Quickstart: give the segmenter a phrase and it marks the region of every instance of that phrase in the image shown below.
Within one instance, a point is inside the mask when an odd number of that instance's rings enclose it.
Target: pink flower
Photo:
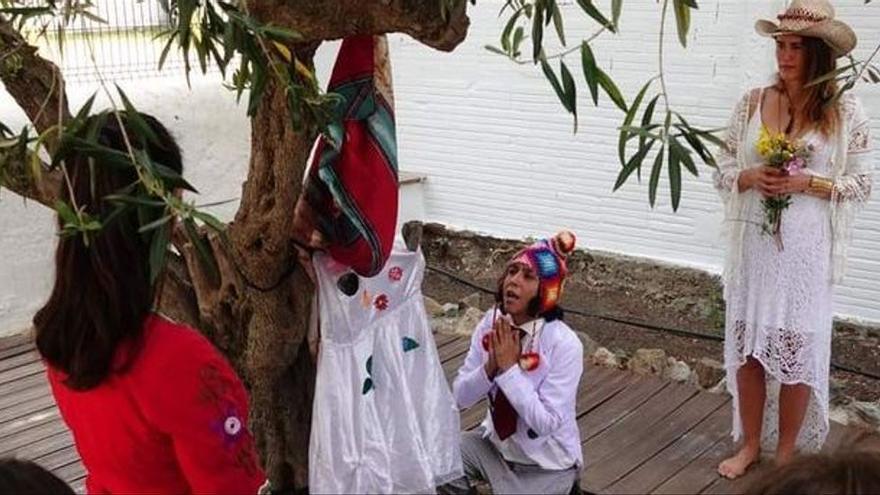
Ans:
[[[784,169],[789,175],[793,175],[799,173],[806,167],[806,161],[801,157],[795,157],[790,160],[784,165]]]
[[[403,271],[400,267],[396,266],[390,269],[388,273],[389,279],[394,282],[400,281],[403,275]]]

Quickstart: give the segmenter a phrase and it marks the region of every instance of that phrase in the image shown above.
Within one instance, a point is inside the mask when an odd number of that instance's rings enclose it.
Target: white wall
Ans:
[[[705,167],[699,179],[686,179],[680,212],[672,214],[664,183],[656,211],[648,207],[646,185],[633,182],[612,195],[611,189],[618,171],[615,129],[622,117],[604,98],[599,109],[581,102],[579,132],[573,136],[571,122],[537,68],[513,65],[483,49],[484,44],[496,44],[505,19],[496,18],[502,0],[480,0],[471,10],[472,27],[467,41],[452,54],[434,52],[401,35],[391,39],[395,84],[401,169],[427,176],[427,181],[403,193],[403,218],[421,217],[460,228],[511,238],[539,235],[564,227],[575,229],[585,247],[653,258],[718,272],[723,251],[718,240],[722,216]],[[783,0],[703,0],[694,18],[689,52],[679,49],[672,21],[668,27],[667,73],[672,104],[696,123],[712,127],[724,125],[735,101],[747,87],[767,81],[772,69],[772,46],[751,28],[757,16],[773,17]],[[247,166],[249,130],[243,111],[219,85],[216,76],[194,79],[191,92],[180,77],[176,75],[120,82],[140,109],[153,113],[169,126],[182,144],[189,179],[202,191],[200,203],[238,197]],[[0,203],[0,334],[24,328],[48,292],[54,243],[52,219],[44,209],[2,191]],[[655,2],[625,2],[621,35],[596,41],[599,64],[610,71],[629,100],[655,70],[658,8]],[[880,201],[874,199],[857,223],[849,280],[837,290],[836,309],[842,315],[880,321],[880,290],[874,282],[880,271]],[[862,6],[862,0],[838,0],[840,16],[853,24],[863,39],[859,55],[876,45],[880,6]],[[857,90],[874,117],[875,135],[880,135],[880,86],[865,86]],[[323,75],[330,69],[337,43],[323,46],[317,63]],[[95,90],[94,82],[68,88],[75,107]],[[567,6],[571,41],[588,30],[574,22],[578,7]],[[4,94],[0,99],[0,116],[6,123],[19,113]],[[219,215],[229,218],[236,205],[223,206]],[[587,91],[576,70],[580,93]],[[578,68],[577,56],[566,61]],[[424,196],[424,213],[418,198]]]
[[[232,94],[218,85],[218,76],[194,78],[192,90],[188,90],[182,77],[154,78],[143,81],[119,81],[139,109],[153,114],[169,127],[181,146],[188,179],[201,193],[195,201],[206,203],[238,198],[241,193],[241,183],[248,166],[249,127],[243,108],[236,105]],[[0,306],[0,335],[16,332],[28,326],[33,313],[47,297],[53,272],[52,259],[55,243],[53,218],[49,210],[36,203],[26,203],[5,189],[0,194]],[[24,117],[4,91],[0,96],[0,117],[4,122],[24,124]],[[72,107],[76,108],[96,90],[92,83],[67,87]],[[214,208],[214,212],[223,218],[231,218],[236,208],[235,203]],[[98,101],[94,108],[107,107],[106,100]]]
[[[688,176],[678,214],[671,212],[667,183],[661,183],[657,209],[649,209],[646,180],[640,185],[633,181],[615,194],[611,190],[620,167],[616,154],[616,131],[623,116],[605,99],[597,109],[580,100],[580,130],[573,136],[571,123],[539,68],[516,66],[483,49],[484,44],[498,45],[497,37],[506,19],[496,18],[502,1],[480,0],[471,11],[472,25],[468,40],[452,55],[437,55],[407,39],[395,38],[392,54],[395,70],[402,168],[426,174],[426,214],[430,220],[508,238],[541,235],[565,226],[579,232],[582,246],[657,259],[719,272],[722,261],[720,205],[711,184],[710,170],[703,166],[699,180]],[[697,123],[710,127],[725,126],[734,103],[748,87],[769,81],[773,67],[772,43],[754,34],[753,25],[757,17],[774,17],[783,1],[703,0],[692,20],[691,49],[685,52],[678,45],[674,21],[668,22],[667,69],[671,104]],[[630,102],[645,80],[656,73],[659,6],[654,2],[624,2],[620,36],[602,38],[594,45],[601,67],[609,68]],[[836,291],[836,311],[842,315],[880,321],[880,284],[874,283],[880,276],[880,202],[876,197],[857,222],[848,281]],[[879,41],[880,5],[863,6],[863,0],[837,0],[839,16],[853,25],[863,39],[856,55],[866,57]],[[875,137],[880,135],[880,86],[862,86],[857,90],[872,115]],[[570,66],[579,67],[577,56],[566,59]],[[587,91],[577,70],[580,94]],[[571,19],[578,7],[568,6]]]

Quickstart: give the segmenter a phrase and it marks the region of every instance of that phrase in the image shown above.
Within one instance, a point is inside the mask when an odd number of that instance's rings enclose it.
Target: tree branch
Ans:
[[[67,98],[64,88],[64,80],[57,66],[37,54],[37,48],[29,44],[7,19],[0,15],[0,78],[8,91],[29,118],[38,132],[42,134],[57,124],[67,121],[70,117]],[[3,186],[15,193],[43,204],[52,207],[60,195],[62,183],[62,174],[60,170],[49,171],[44,167],[39,183],[35,183],[28,171],[27,156],[14,156],[7,152],[3,158]],[[54,149],[56,138],[51,138],[44,141],[50,151]]]
[[[38,183],[33,180],[29,171],[29,157],[11,150],[0,151],[0,187],[5,188],[18,195],[36,201],[52,209],[61,193],[63,177],[62,173],[57,170],[49,172],[45,165],[41,163],[43,170],[41,179]]]
[[[63,123],[70,118],[70,114],[66,95],[64,91],[64,80],[57,66],[37,54],[37,48],[29,44],[7,19],[0,17],[0,78],[8,91],[24,111],[40,134],[59,122],[59,115]]]
[[[248,11],[259,20],[295,30],[303,36],[302,42],[332,40],[360,34],[381,34],[399,32],[407,34],[424,44],[442,51],[451,51],[466,38],[469,21],[466,12],[467,0],[461,0],[449,14],[448,22],[443,20],[441,13],[441,2],[437,0],[248,0]]]

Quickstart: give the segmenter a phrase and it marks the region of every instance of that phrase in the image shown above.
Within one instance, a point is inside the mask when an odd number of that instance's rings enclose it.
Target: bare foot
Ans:
[[[775,462],[777,466],[782,466],[788,464],[796,454],[796,451],[793,449],[777,449],[775,458]]]
[[[720,475],[729,479],[734,479],[742,476],[751,465],[758,461],[760,453],[760,448],[750,448],[744,446],[733,456],[725,460],[720,463],[717,470]]]

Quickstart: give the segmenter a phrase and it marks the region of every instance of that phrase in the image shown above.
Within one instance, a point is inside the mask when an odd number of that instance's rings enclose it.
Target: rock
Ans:
[[[636,373],[648,375],[649,374],[655,374],[662,375],[666,369],[667,363],[667,357],[665,351],[661,349],[637,349],[630,359],[628,365],[630,370]]]
[[[726,381],[726,377],[720,380],[716,385],[706,391],[712,393],[726,393],[727,391]]]
[[[864,425],[874,429],[880,428],[880,403],[876,402],[871,402],[853,401],[850,407]]]
[[[663,377],[669,380],[677,382],[687,382],[691,376],[692,373],[690,367],[683,361],[678,360],[673,357],[668,357],[666,368],[664,372]]]
[[[850,402],[850,398],[845,395],[844,392],[845,381],[837,378],[831,377],[829,381],[829,402],[830,406],[843,405]]]
[[[700,387],[704,389],[710,389],[716,386],[721,379],[725,377],[725,370],[723,364],[711,358],[701,358],[696,364],[695,371],[698,376],[698,382]]]
[[[583,332],[575,331],[575,333],[581,341],[583,346],[583,356],[591,356],[600,348],[599,344],[590,337],[590,336]]]
[[[438,303],[437,301],[427,296],[424,296],[424,303],[426,311],[429,317],[434,318],[434,317],[443,316],[444,312],[443,306]]]
[[[596,366],[614,368],[620,368],[620,361],[616,355],[606,348],[600,346],[594,353],[590,355],[590,363]]]
[[[482,297],[481,293],[475,292],[460,300],[458,308],[462,311],[468,308],[477,308],[479,309]]]
[[[453,333],[464,336],[471,336],[477,325],[483,317],[484,313],[481,309],[470,307],[466,309],[461,317],[457,318],[454,324]]]
[[[444,316],[454,318],[460,316],[459,305],[452,303],[447,303],[442,306]]]
[[[838,406],[830,408],[829,413],[829,420],[839,423],[843,425],[847,425],[850,423],[849,412],[846,406]]]

